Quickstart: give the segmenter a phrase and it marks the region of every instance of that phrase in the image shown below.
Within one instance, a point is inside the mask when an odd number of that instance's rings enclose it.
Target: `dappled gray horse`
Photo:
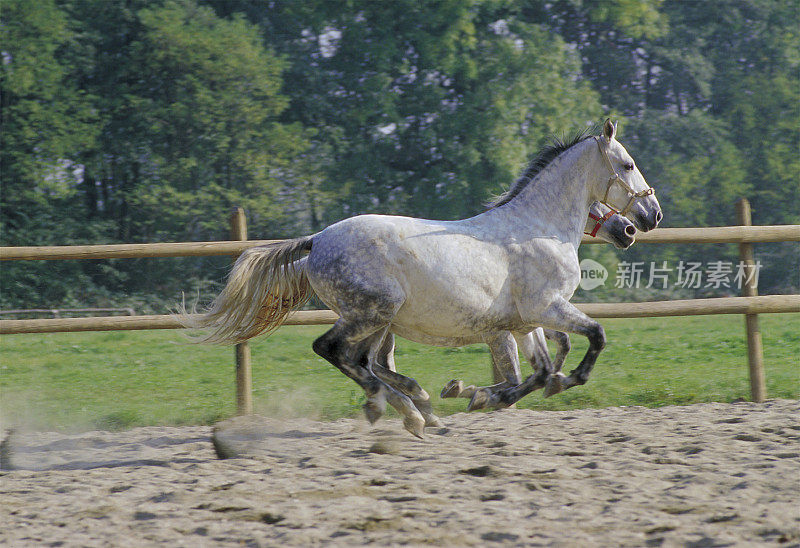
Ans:
[[[312,349],[361,386],[366,394],[365,414],[372,423],[383,414],[387,401],[401,414],[406,430],[421,437],[427,419],[406,393],[420,387],[413,381],[393,372],[395,383],[377,376],[376,358],[389,332],[422,343],[451,346],[485,342],[503,364],[519,362],[514,333],[528,333],[539,327],[587,336],[590,346],[577,368],[564,380],[565,387],[585,383],[606,341],[602,327],[568,302],[581,279],[577,252],[591,202],[601,201],[631,219],[639,230],[648,231],[662,219],[659,204],[631,157],[616,139],[616,126],[607,120],[601,136],[581,135],[569,143],[557,143],[544,149],[521,178],[484,213],[460,221],[436,221],[394,216],[365,215],[343,220],[313,235],[249,249],[236,262],[224,289],[204,314],[181,317],[186,326],[208,328],[203,342],[236,343],[277,328],[292,310],[303,304],[313,292],[340,317],[332,328],[314,342]],[[489,391],[480,406],[507,407],[535,389],[543,388],[555,369],[545,351],[540,370],[517,385]],[[427,395],[420,389],[413,395],[423,408]],[[425,410],[431,424],[437,420]]]
[[[536,372],[543,364],[536,363],[536,356],[548,350],[542,348],[545,339],[554,341],[556,345],[556,355],[553,361],[554,374],[548,379],[543,396],[549,397],[567,388],[561,370],[571,347],[569,334],[549,329],[538,328],[532,332],[525,334],[514,334],[518,347]],[[619,249],[626,249],[634,243],[636,230],[632,222],[601,202],[594,202],[590,207],[589,213],[584,233],[610,243]],[[441,390],[440,398],[467,398],[479,403],[480,397],[475,398],[476,391],[487,390],[491,393],[502,386],[498,385],[481,388],[471,385],[464,387],[463,381],[454,379]],[[521,383],[521,373],[517,370],[502,370],[493,356],[494,372],[505,379],[503,387]],[[378,362],[394,370],[394,361],[391,353],[387,356],[378,356]],[[394,348],[394,340],[390,333],[381,351]]]

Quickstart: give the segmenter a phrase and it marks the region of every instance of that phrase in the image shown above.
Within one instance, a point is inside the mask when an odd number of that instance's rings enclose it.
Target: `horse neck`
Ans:
[[[552,162],[511,201],[498,209],[508,209],[508,213],[519,217],[521,226],[527,226],[531,232],[539,232],[531,235],[546,235],[579,245],[591,202],[590,196],[592,192],[590,175],[596,168],[591,150],[587,145],[593,144],[592,140],[587,139],[564,152]]]

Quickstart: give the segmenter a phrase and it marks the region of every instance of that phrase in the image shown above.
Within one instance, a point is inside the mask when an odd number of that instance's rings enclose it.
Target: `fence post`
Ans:
[[[745,320],[748,354],[749,375],[752,401],[759,403],[764,402],[766,398],[766,391],[763,361],[762,343],[758,314],[745,314]],[[757,290],[756,278],[757,274],[752,244],[743,242],[739,246],[740,260],[746,274],[743,278],[741,291],[743,296],[757,296]],[[738,224],[748,226],[752,224],[750,203],[746,198],[742,198],[736,203],[737,220]]]
[[[251,354],[248,341],[236,345],[235,350],[236,372],[236,387],[237,413],[241,415],[253,414],[252,404]],[[240,241],[244,241],[248,239],[245,212],[240,206],[233,210],[230,220],[230,234],[231,240]]]

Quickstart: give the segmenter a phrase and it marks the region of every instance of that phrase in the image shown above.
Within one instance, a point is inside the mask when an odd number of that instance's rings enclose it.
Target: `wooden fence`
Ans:
[[[28,309],[6,310],[0,310],[0,316],[7,315],[18,315],[27,316],[35,314],[41,315],[46,314],[58,319],[64,314],[90,314],[94,315],[102,313],[109,315],[123,313],[129,316],[137,315],[132,307],[126,307],[124,308],[77,308],[45,309]]]
[[[800,312],[800,295],[758,296],[752,279],[747,279],[740,297],[623,303],[575,303],[583,312],[594,318],[629,318],[729,314],[745,314],[752,401],[763,402],[766,397],[758,314]],[[211,242],[25,247],[0,247],[0,261],[19,260],[101,259],[228,255],[234,257],[251,247],[275,241],[271,240],[248,240],[243,210],[238,207],[231,217],[231,242]],[[750,226],[750,206],[743,198],[737,205],[737,215],[741,226],[692,228],[662,228],[637,235],[637,243],[739,243],[741,262],[754,269],[752,243],[800,241],[800,225]],[[0,320],[0,334],[40,333],[86,331],[174,329],[183,327],[170,315],[151,315],[145,316],[70,318],[19,320]],[[249,346],[245,343],[236,347],[237,407],[241,414],[252,413]],[[337,316],[331,310],[297,311],[289,316],[286,325],[314,325],[335,323]],[[604,243],[586,235],[582,241],[587,244]]]

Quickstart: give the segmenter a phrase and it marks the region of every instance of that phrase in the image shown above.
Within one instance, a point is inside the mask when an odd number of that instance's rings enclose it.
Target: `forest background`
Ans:
[[[795,0],[439,0],[305,0],[2,0],[0,7],[0,66],[1,142],[0,246],[227,240],[230,208],[244,206],[252,239],[285,238],[317,231],[337,220],[361,213],[388,213],[439,219],[459,219],[482,212],[484,202],[511,184],[532,156],[554,136],[568,135],[612,117],[620,121],[620,137],[657,193],[665,215],[662,227],[734,225],[734,201],[743,196],[752,201],[754,224],[800,224],[800,8]],[[0,274],[0,308],[134,306],[138,311],[163,313],[182,293],[213,294],[231,263],[227,258],[4,262]],[[581,253],[614,270],[621,260],[661,264],[738,260],[735,245],[641,245],[622,253],[605,246],[583,246]],[[799,292],[800,247],[795,244],[757,244],[760,293]],[[577,294],[576,301],[692,297],[738,293],[734,286],[686,288],[671,282],[669,288],[605,288]]]

